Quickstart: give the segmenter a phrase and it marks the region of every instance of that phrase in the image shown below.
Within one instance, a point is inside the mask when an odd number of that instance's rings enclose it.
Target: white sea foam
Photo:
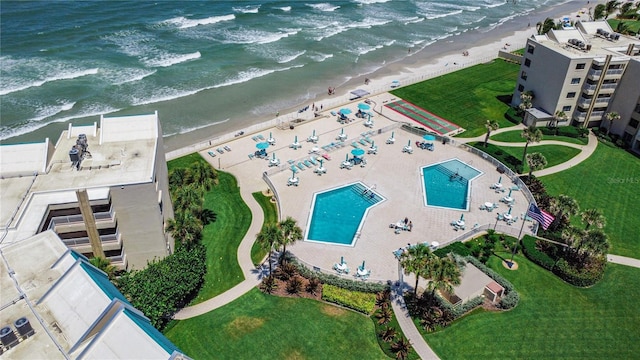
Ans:
[[[45,105],[37,108],[37,112],[34,117],[27,121],[31,122],[37,122],[42,120],[53,116],[65,111],[69,111],[75,106],[76,102],[62,102],[64,103],[53,105]]]
[[[133,82],[139,81],[143,79],[156,73],[157,70],[133,69],[129,69],[131,70],[123,71],[121,70],[117,73],[122,75],[115,79],[114,78],[112,85],[120,85]]]
[[[338,23],[333,23],[322,27],[318,27],[316,32],[321,33],[317,36],[312,38],[317,41],[321,41],[324,39],[332,37],[346,31],[353,29],[361,28],[368,29],[377,26],[381,26],[392,22],[392,20],[382,19],[367,18],[362,21],[349,23],[350,24],[340,24],[338,27]]]
[[[261,5],[246,5],[248,6],[238,7],[232,7],[233,10],[240,13],[258,13]]]
[[[228,15],[214,16],[201,19],[189,19],[181,16],[163,21],[163,23],[171,24],[181,29],[185,29],[201,25],[208,25],[217,23],[225,21],[230,21],[235,19],[235,14],[230,14]]]
[[[156,57],[148,57],[141,59],[146,65],[154,67],[167,67],[184,62],[200,58],[202,54],[198,51],[193,53],[187,54],[178,54],[164,53],[160,54]]]
[[[385,3],[390,1],[392,0],[354,0],[354,3],[363,4],[361,5],[366,5],[380,3]]]
[[[68,80],[78,78],[90,75],[94,75],[98,73],[98,68],[92,68],[94,69],[78,70],[74,70],[64,71],[54,76],[46,77],[45,79],[19,84],[11,84],[11,82],[7,83],[5,79],[2,85],[9,85],[5,88],[4,86],[0,90],[0,95],[4,95],[34,87],[39,87],[47,83],[57,81],[64,80]]]
[[[330,12],[334,11],[340,8],[340,6],[335,5],[328,3],[318,3],[316,4],[310,3],[305,4],[305,5],[319,11]]]
[[[292,55],[285,56],[276,61],[281,64],[290,62],[305,54],[307,50],[303,50]]]
[[[292,8],[291,6],[285,6],[283,7],[278,7],[274,8],[277,9],[281,10],[285,12],[290,12]]]
[[[406,19],[402,20],[402,21],[404,24],[405,25],[417,23],[424,21],[426,19],[423,17],[413,17]]]
[[[255,30],[240,29],[236,31],[223,31],[224,39],[220,42],[230,44],[264,44],[276,42],[284,38],[297,34],[302,29],[282,29],[277,33]]]
[[[334,56],[333,54],[329,54],[317,53],[318,54],[311,55],[310,58],[317,62],[322,62]]]
[[[438,14],[428,14],[430,13],[422,14],[427,20],[432,20],[440,18],[448,17],[449,16],[461,14],[464,11],[462,10],[456,10],[451,12]]]

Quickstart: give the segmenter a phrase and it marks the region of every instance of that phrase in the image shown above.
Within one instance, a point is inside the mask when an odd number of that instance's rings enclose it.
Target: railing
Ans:
[[[78,237],[80,238],[63,239],[63,243],[69,247],[74,246],[90,245],[89,237]],[[119,237],[120,233],[116,232],[115,234],[100,235],[100,239],[101,243],[107,244],[115,242],[119,242]]]
[[[53,217],[51,220],[50,225],[48,229],[54,229],[58,225],[78,223],[82,223],[84,221],[81,213],[76,215],[61,216]],[[108,212],[104,212],[94,213],[95,220],[113,220],[113,212],[112,210]]]
[[[601,87],[601,89],[615,89],[617,87],[617,83],[610,83],[608,84],[603,84]]]
[[[318,272],[324,273],[330,275],[334,275],[346,279],[356,281],[365,281],[378,283],[382,284],[386,283],[388,279],[380,279],[374,278],[370,276],[365,280],[355,276],[357,271],[357,267],[350,269],[350,274],[339,273],[332,269],[327,269],[320,267],[314,265],[306,262],[298,257],[296,257],[296,261],[300,264],[313,271]],[[375,275],[375,270],[372,270],[371,273]]]
[[[586,85],[582,88],[584,89],[582,90],[593,91],[597,88],[597,85],[593,84],[595,85]]]
[[[510,235],[517,238],[528,234],[533,235],[537,235],[537,225],[533,222],[529,225],[524,227],[521,234],[520,231],[522,225],[519,221],[524,221],[520,220],[513,225],[506,225],[494,223],[485,224],[474,228],[448,241],[446,241],[440,244],[441,247],[458,241],[462,242],[471,239],[480,233],[485,232],[488,230],[494,230],[499,233]]]
[[[607,70],[606,75],[619,75],[623,74],[624,70],[625,69],[614,69],[612,70]]]
[[[267,184],[269,188],[273,194],[273,196],[276,200],[277,209],[278,213],[278,220],[282,220],[281,207],[278,193],[276,188],[268,176],[267,171],[263,172],[263,179]]]

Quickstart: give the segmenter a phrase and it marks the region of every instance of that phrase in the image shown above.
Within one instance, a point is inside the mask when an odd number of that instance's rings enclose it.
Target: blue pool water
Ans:
[[[457,159],[453,159],[422,168],[425,199],[425,205],[465,210],[468,210],[468,201],[470,181],[483,173],[472,167]]]
[[[363,191],[367,188],[361,183],[354,183],[354,184],[315,194],[312,204],[312,210],[305,240],[350,246],[354,245],[355,236],[361,227],[368,209],[373,206],[384,200],[381,196],[374,192],[363,196]]]

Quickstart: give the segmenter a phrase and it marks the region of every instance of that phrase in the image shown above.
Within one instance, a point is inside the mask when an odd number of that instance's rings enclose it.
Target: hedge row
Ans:
[[[346,307],[369,315],[373,313],[375,306],[376,297],[375,294],[344,289],[339,287],[325,284],[323,287],[322,296],[323,300],[341,305]]]
[[[600,267],[596,267],[588,271],[579,272],[568,264],[564,259],[559,259],[553,269],[553,273],[565,281],[575,286],[584,287],[592,286],[602,279],[606,265],[606,261],[603,261],[600,265]]]
[[[550,256],[543,252],[537,249],[536,245],[537,239],[529,235],[525,235],[522,240],[523,246],[523,251],[526,257],[533,262],[546,269],[550,271],[552,270],[556,262]]]
[[[377,293],[389,289],[389,285],[363,281],[346,279],[338,276],[315,271],[311,270],[305,266],[298,263],[295,258],[289,256],[289,262],[295,265],[300,275],[306,278],[318,278],[322,283],[335,286],[352,291],[357,291],[369,293]]]
[[[553,135],[570,137],[574,138],[578,138],[583,136],[583,134],[588,134],[588,130],[583,129],[572,126],[561,126],[563,127],[553,128],[540,127],[541,132],[545,135]]]
[[[473,298],[459,306],[454,306],[440,296],[436,294],[436,296],[440,302],[440,305],[448,310],[453,314],[456,319],[466,314],[466,313],[483,304],[484,300],[483,296],[478,296]]]
[[[457,241],[446,246],[438,249],[433,252],[436,256],[441,258],[445,257],[450,253],[454,253],[464,257],[471,255],[471,251],[466,245],[461,242]]]
[[[468,256],[464,258],[467,262],[471,263],[490,277],[498,283],[505,289],[505,293],[500,302],[499,305],[502,309],[510,309],[518,305],[519,300],[519,296],[514,287],[512,283],[511,283],[501,275],[489,268],[485,265],[475,258],[471,256]]]

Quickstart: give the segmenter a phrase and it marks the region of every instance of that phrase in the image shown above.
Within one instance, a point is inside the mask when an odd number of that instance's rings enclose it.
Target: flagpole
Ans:
[[[522,223],[521,228],[518,235],[517,240],[512,250],[510,262],[509,260],[508,264],[509,268],[511,268],[513,264],[513,260],[516,250],[517,252],[517,247],[520,241],[520,238],[522,234],[528,210],[530,208],[531,204],[530,202],[527,208],[527,213],[526,211],[522,220],[521,218]]]

